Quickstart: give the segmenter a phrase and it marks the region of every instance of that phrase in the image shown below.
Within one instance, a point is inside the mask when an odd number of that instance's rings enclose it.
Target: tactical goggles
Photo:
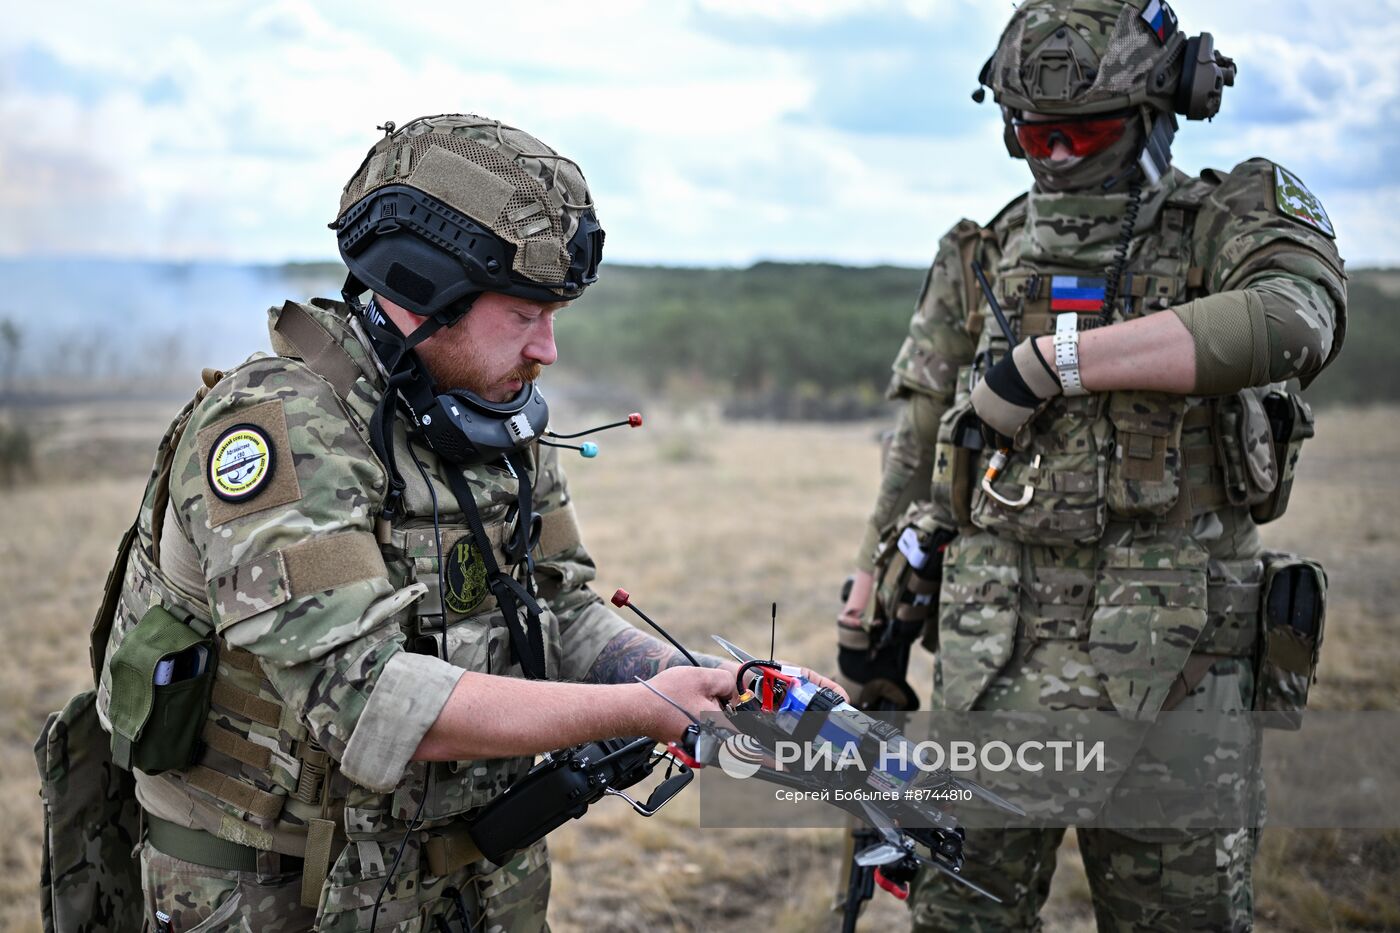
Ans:
[[[1030,121],[1017,117],[1012,122],[1017,141],[1028,157],[1038,159],[1050,159],[1057,142],[1062,143],[1072,157],[1089,157],[1104,151],[1120,140],[1127,130],[1132,113],[1110,113],[1043,121]]]

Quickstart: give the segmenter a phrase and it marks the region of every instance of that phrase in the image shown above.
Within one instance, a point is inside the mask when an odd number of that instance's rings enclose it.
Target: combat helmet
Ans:
[[[390,121],[342,192],[335,229],[341,255],[352,275],[345,291],[359,294],[368,288],[409,310],[449,325],[465,312],[476,295],[490,290],[546,303],[576,299],[596,279],[604,238],[584,176],[576,164],[529,134],[495,120],[471,114],[448,114],[418,118],[399,128]]]
[[[1013,156],[1025,158],[1010,126],[1014,117],[1026,111],[1071,119],[1129,112],[1139,112],[1145,129],[1161,123],[1169,144],[1177,113],[1191,120],[1211,119],[1219,110],[1224,87],[1235,83],[1235,62],[1215,51],[1213,37],[1208,32],[1189,38],[1180,29],[1176,15],[1165,0],[1029,0],[1018,7],[979,76],[979,84],[991,90],[1007,121],[1006,145]],[[980,85],[973,97],[980,102],[986,93]],[[1145,131],[1135,140],[1138,148],[1144,143]]]

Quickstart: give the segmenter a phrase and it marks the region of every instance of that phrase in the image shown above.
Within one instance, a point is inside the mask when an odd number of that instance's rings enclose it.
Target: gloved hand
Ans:
[[[893,679],[902,680],[904,676],[905,656],[901,653],[914,638],[907,638],[881,652],[873,652],[874,643],[881,633],[879,629],[872,633],[860,625],[859,619],[849,620],[844,613],[838,620],[838,667],[841,674],[858,686],[877,679]],[[884,624],[901,624],[892,621]]]
[[[1017,344],[1014,350],[988,369],[971,393],[972,407],[983,422],[987,443],[998,448],[1010,448],[1018,432],[1038,414],[1045,402],[1062,393],[1062,387],[1053,367],[1037,349],[1034,337]]]
[[[870,634],[862,628],[838,622],[838,668],[841,674],[856,685],[863,684],[870,676],[868,669],[871,641]]]
[[[871,680],[880,679],[904,679],[905,673],[897,651],[891,650],[874,654],[867,648],[863,649],[853,648],[842,645],[838,651],[838,663],[842,674],[857,684],[863,685]]]
[[[862,709],[877,709],[882,701],[890,705],[884,708],[911,710],[919,707],[918,697],[906,681],[907,645],[889,645],[886,650],[872,654],[872,635],[862,629],[853,629],[838,623],[838,663],[841,674],[860,688],[852,692],[857,706]]]

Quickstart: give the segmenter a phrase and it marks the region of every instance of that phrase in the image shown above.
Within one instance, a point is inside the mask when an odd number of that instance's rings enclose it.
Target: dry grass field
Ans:
[[[598,461],[576,461],[570,471],[587,540],[602,569],[599,592],[626,586],[636,602],[692,646],[705,649],[713,631],[756,651],[766,650],[769,602],[779,601],[778,655],[817,667],[832,667],[835,595],[877,484],[876,426],[729,426],[698,416],[663,417],[653,411],[644,431],[604,436]],[[94,446],[80,442],[94,424],[111,428],[114,411],[66,412],[43,446],[46,481],[0,493],[0,824],[9,834],[0,856],[0,930],[39,931],[36,895],[40,822],[31,744],[42,719],[87,680],[86,630],[119,533],[133,515],[143,478],[128,448],[153,443],[162,406],[151,406],[149,419],[132,419]],[[653,820],[643,820],[617,801],[607,801],[551,838],[556,865],[551,921],[555,930],[829,930],[837,926],[829,909],[841,839],[836,831],[700,831],[696,795],[687,792]],[[1266,536],[1271,546],[1305,551],[1330,567],[1333,596],[1317,706],[1336,709],[1400,708],[1400,580],[1400,411],[1328,413],[1304,457],[1292,513]],[[1259,928],[1282,931],[1400,929],[1400,833],[1267,832],[1257,874]],[[1046,918],[1051,931],[1092,930],[1088,894],[1071,837],[1066,841]],[[861,928],[905,928],[904,908],[878,891]],[[925,690],[931,679],[926,655],[911,679]]]

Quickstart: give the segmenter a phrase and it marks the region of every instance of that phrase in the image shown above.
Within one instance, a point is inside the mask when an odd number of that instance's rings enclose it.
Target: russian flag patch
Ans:
[[[1178,21],[1176,15],[1165,0],[1151,0],[1141,14],[1142,18],[1148,25],[1160,41],[1164,43],[1178,31]]]
[[[1069,276],[1053,276],[1051,284],[1051,310],[1056,312],[1065,311],[1099,311],[1102,307],[1106,294],[1106,279]]]

